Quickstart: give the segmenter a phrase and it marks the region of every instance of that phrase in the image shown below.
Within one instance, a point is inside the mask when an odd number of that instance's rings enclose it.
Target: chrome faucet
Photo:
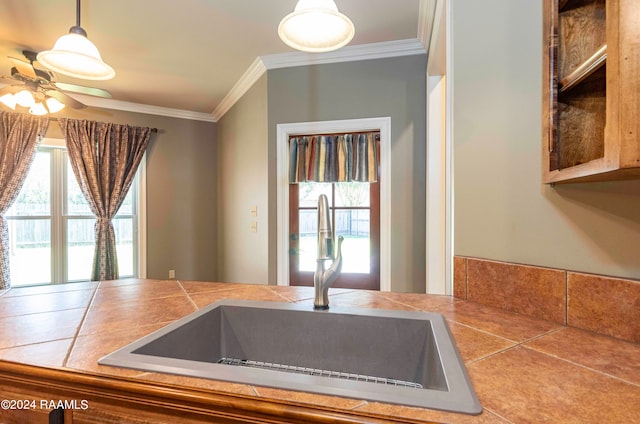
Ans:
[[[342,266],[341,244],[344,238],[339,235],[336,255],[334,255],[334,238],[331,225],[327,195],[321,194],[318,199],[318,215],[317,266],[314,275],[314,286],[315,290],[314,309],[329,309],[328,292],[329,288],[337,278],[341,270]],[[327,261],[332,261],[330,267],[326,268]]]

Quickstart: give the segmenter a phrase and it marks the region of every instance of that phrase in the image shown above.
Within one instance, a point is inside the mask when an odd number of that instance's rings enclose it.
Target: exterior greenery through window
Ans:
[[[46,146],[39,148],[26,180],[17,199],[6,214],[9,227],[12,286],[17,286],[78,281],[85,281],[90,279],[95,243],[94,228],[95,218],[79,188],[70,166],[66,149]],[[130,191],[114,220],[119,265],[121,277],[134,276],[137,268],[137,222],[136,185],[135,181]]]

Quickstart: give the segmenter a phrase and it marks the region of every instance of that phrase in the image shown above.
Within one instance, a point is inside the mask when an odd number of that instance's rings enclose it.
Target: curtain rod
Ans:
[[[47,119],[49,119],[49,121],[53,121],[55,122],[59,121],[59,119],[55,117],[51,117]],[[156,128],[151,128],[151,132],[153,133],[157,133],[158,131],[158,129]]]

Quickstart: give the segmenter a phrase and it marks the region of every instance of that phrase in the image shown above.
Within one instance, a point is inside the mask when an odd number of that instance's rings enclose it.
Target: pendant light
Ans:
[[[107,64],[103,61],[97,48],[87,37],[87,33],[80,25],[80,0],[76,0],[76,25],[70,28],[69,33],[60,37],[51,50],[40,52],[37,56],[37,60],[44,66],[56,72],[78,78],[90,80],[105,80],[112,79],[115,75],[115,71]]]
[[[355,29],[351,19],[339,12],[334,0],[299,0],[293,12],[283,18],[278,29],[278,34],[284,43],[298,50],[309,52],[326,52],[341,48],[351,41],[355,33]]]

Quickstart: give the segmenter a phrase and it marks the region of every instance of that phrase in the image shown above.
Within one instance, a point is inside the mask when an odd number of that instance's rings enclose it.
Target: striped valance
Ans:
[[[351,134],[300,136],[290,138],[289,175],[289,183],[295,183],[311,181],[316,182],[346,182],[350,181],[367,182],[374,182],[378,180],[379,147],[379,132]]]

